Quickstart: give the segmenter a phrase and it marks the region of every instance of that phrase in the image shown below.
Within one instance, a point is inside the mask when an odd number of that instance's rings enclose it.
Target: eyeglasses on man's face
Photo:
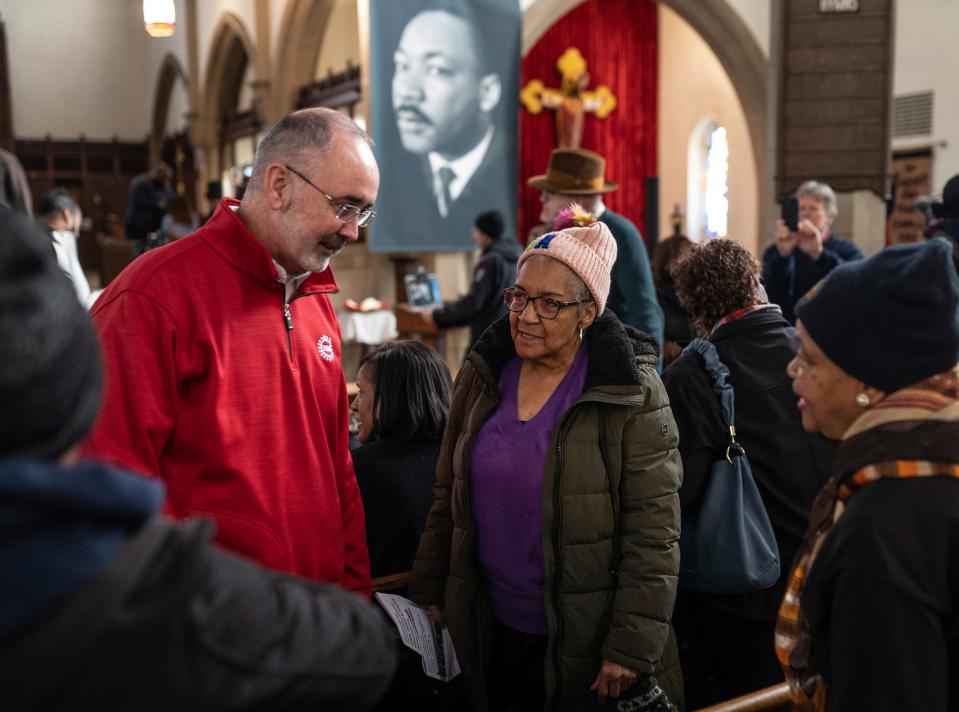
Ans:
[[[336,211],[335,215],[338,220],[344,224],[356,221],[359,227],[367,227],[377,215],[372,209],[362,209],[350,204],[332,196],[316,185],[300,172],[287,164],[283,164],[287,169],[322,195]]]
[[[534,311],[540,318],[549,320],[556,319],[563,308],[593,301],[588,299],[564,302],[548,296],[531,297],[521,290],[514,288],[508,288],[501,291],[504,304],[510,312],[521,313],[525,310],[528,304],[532,303]]]

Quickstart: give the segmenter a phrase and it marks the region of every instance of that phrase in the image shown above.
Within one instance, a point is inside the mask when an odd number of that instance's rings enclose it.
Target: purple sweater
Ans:
[[[541,527],[543,478],[547,451],[553,433],[563,416],[582,393],[587,367],[586,349],[581,347],[568,373],[535,417],[527,422],[519,422],[517,396],[522,360],[516,357],[504,365],[498,384],[502,399],[498,408],[477,434],[472,453],[471,502],[477,561],[495,619],[524,633],[544,635],[548,633],[543,591],[544,573],[544,558]]]

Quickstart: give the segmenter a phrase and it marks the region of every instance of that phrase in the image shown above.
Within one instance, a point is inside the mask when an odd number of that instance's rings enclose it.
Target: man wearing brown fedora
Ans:
[[[608,209],[603,202],[602,196],[617,189],[619,184],[605,180],[605,159],[597,153],[583,149],[554,149],[551,154],[546,174],[528,178],[528,185],[542,191],[540,221],[551,226],[559,213],[574,201],[608,226],[617,243],[617,257],[611,273],[611,288],[607,305],[624,323],[656,338],[661,346],[663,342],[664,316],[657,299],[649,258],[644,243],[636,226],[626,218]]]

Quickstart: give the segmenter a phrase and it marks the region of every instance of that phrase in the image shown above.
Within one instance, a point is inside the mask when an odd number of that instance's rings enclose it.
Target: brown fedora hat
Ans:
[[[584,149],[554,149],[551,154],[546,174],[530,177],[527,182],[529,186],[539,190],[562,194],[583,195],[607,193],[618,189],[618,183],[605,181],[605,159],[597,153]]]

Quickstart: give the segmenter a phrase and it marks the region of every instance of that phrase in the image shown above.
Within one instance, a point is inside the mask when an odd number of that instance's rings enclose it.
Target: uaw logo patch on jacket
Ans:
[[[326,335],[322,335],[317,342],[317,347],[320,355],[325,361],[329,362],[333,361],[335,356],[332,339]]]

